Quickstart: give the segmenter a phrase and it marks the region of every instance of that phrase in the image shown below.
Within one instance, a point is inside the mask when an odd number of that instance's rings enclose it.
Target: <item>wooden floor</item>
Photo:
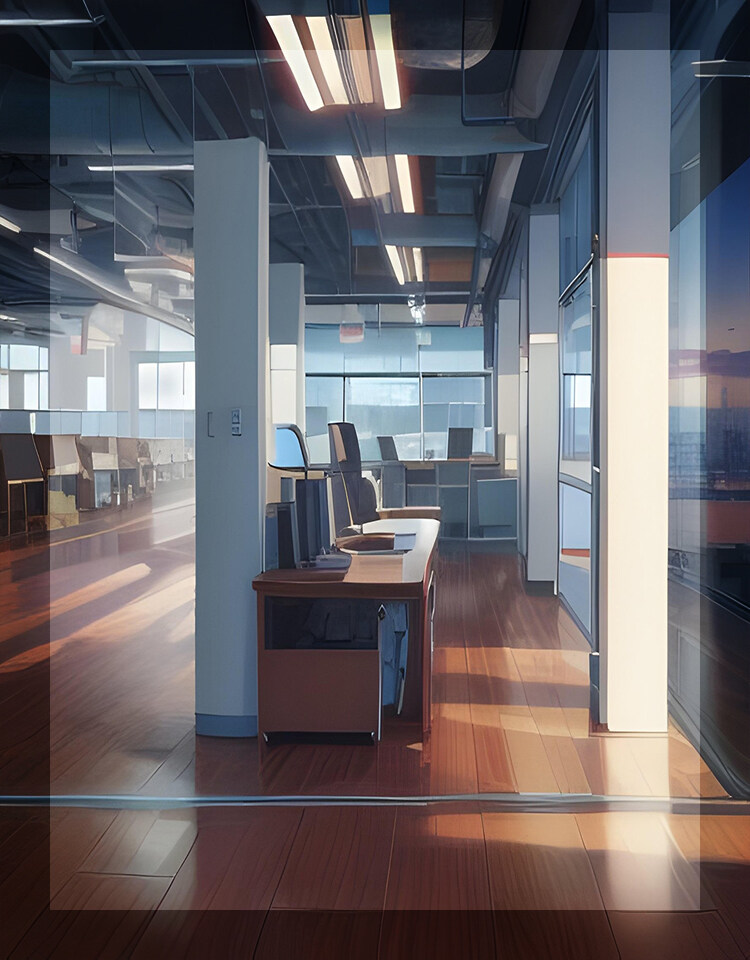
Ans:
[[[406,805],[216,807],[148,810],[6,808],[0,811],[0,956],[20,960],[43,957],[89,960],[171,958],[234,960],[445,958],[548,958],[556,960],[737,960],[750,954],[750,818],[739,815],[697,815],[644,812],[534,813],[496,812],[490,802]]]
[[[606,737],[589,733],[586,645],[556,600],[525,595],[516,556],[441,546],[434,686],[434,730],[429,746],[420,743],[417,728],[391,720],[379,746],[296,746],[259,749],[256,742],[195,738],[193,731],[193,505],[172,500],[154,513],[139,510],[91,523],[53,544],[16,544],[0,554],[0,781],[5,795],[94,795],[84,807],[0,804],[0,958],[259,960],[388,960],[522,958],[561,960],[705,960],[750,957],[750,819],[748,806],[720,800],[661,802],[656,797],[723,797],[723,790],[676,728],[663,737]],[[566,803],[566,795],[589,793],[632,798],[618,801]],[[495,794],[559,794],[552,812],[533,797],[499,800]],[[198,797],[244,796],[265,797],[257,804],[211,802],[203,806]],[[404,802],[406,797],[470,794],[458,802]],[[279,803],[268,798],[292,794],[300,801]],[[378,805],[364,797],[401,797]],[[362,803],[341,804],[343,796],[363,797]],[[123,798],[107,805],[106,794],[127,794]]]
[[[160,797],[289,795],[362,796],[448,796],[514,792],[675,797],[721,797],[724,792],[691,744],[673,726],[665,736],[605,736],[589,733],[588,645],[556,598],[527,596],[521,584],[517,554],[479,551],[466,545],[440,544],[433,687],[433,734],[426,746],[417,727],[396,719],[387,722],[379,746],[292,745],[269,748],[254,741],[194,737],[194,504],[169,501],[155,511],[140,507],[78,528],[53,544],[21,544],[0,553],[0,773],[4,793],[35,795],[137,794]]]

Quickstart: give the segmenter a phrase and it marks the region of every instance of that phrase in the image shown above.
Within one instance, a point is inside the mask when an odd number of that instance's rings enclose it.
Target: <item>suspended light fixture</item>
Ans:
[[[307,17],[306,21],[323,75],[330,92],[333,104],[346,104],[350,102],[344,83],[328,23],[327,18],[323,16],[317,17]]]
[[[409,157],[406,155],[395,155],[395,161],[396,171],[403,212],[408,213],[415,213],[415,208],[413,192],[410,171]]]
[[[0,27],[35,27],[96,26],[105,21],[103,16],[88,18],[30,17],[20,13],[15,15],[4,13],[0,18]]]
[[[187,172],[194,170],[194,164],[190,162],[179,163],[115,162],[105,164],[91,163],[87,165],[90,172],[176,172],[182,171]]]
[[[413,253],[415,268],[415,278],[417,282],[422,283],[424,282],[423,260],[422,251],[419,247],[413,247]]]
[[[341,156],[337,155],[336,160],[345,183],[352,199],[356,200],[364,198],[364,193],[360,179],[354,159],[350,156],[345,155]]]
[[[404,285],[406,281],[404,272],[398,248],[396,245],[385,244],[385,250],[396,278],[400,285]]]
[[[390,14],[370,14],[370,22],[378,70],[385,109],[401,109],[401,99],[395,53],[393,44],[391,20]]]
[[[7,217],[0,216],[0,226],[9,231],[17,234],[21,232],[21,228],[16,224],[12,221],[6,218]]]
[[[325,105],[314,77],[292,16],[288,15],[267,16],[269,25],[273,31],[282,53],[291,71],[309,110],[314,112]]]

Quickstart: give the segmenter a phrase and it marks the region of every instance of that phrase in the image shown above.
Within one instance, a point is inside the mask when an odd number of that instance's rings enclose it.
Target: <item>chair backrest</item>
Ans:
[[[374,488],[370,481],[361,476],[361,457],[356,429],[353,424],[345,422],[328,424],[331,461],[331,470],[334,482],[334,499],[336,503],[337,530],[341,530],[340,517],[347,513],[351,524],[358,525],[378,519],[377,500]]]
[[[332,470],[344,473],[352,473],[361,474],[361,454],[356,429],[352,423],[344,422],[328,423],[330,453]]]
[[[391,462],[398,461],[399,459],[395,443],[393,436],[378,436],[377,438],[380,450],[381,460],[385,462]]]
[[[468,459],[472,456],[473,438],[473,429],[470,427],[450,427],[448,431],[447,459]]]

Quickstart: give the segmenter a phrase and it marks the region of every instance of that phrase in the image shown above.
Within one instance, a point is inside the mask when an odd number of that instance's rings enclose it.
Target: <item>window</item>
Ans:
[[[106,390],[106,377],[90,376],[87,379],[87,411],[106,411],[107,407]]]
[[[560,199],[560,291],[564,290],[585,266],[592,252],[592,236],[593,232],[592,215],[592,193],[593,187],[591,142],[589,138],[584,146],[582,155],[570,180]]]
[[[591,439],[592,340],[591,315],[591,280],[587,276],[562,306],[562,406],[561,429],[561,472],[572,474],[585,481],[590,481]]]
[[[0,349],[0,409],[23,409],[35,411],[48,409],[48,349],[26,344],[1,344]]]
[[[345,403],[346,419],[356,425],[362,460],[380,460],[380,453],[377,436],[393,436],[400,459],[420,459],[421,434],[420,423],[419,381],[418,377],[393,378],[347,377],[345,383]]]
[[[138,365],[139,410],[183,410],[192,411],[195,407],[195,361],[166,361],[164,362],[143,362]]]
[[[589,635],[591,632],[591,493],[566,483],[560,483],[560,520],[559,592]]]
[[[306,377],[306,436],[310,461],[316,463],[324,463],[330,461],[327,424],[331,422],[339,422],[344,419],[343,378],[335,376],[331,377],[310,376]]]
[[[306,433],[311,462],[328,462],[327,423],[343,420],[356,424],[363,460],[380,460],[378,436],[393,436],[399,459],[444,459],[447,454],[448,427],[467,426],[474,430],[473,451],[494,453],[494,436],[491,373],[485,370],[482,328],[422,327],[398,324],[367,327],[364,341],[354,344],[340,344],[336,325],[307,326]]]

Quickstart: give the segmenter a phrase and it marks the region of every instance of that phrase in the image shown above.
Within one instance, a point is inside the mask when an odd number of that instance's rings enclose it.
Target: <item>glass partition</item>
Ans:
[[[560,361],[561,367],[561,396],[559,486],[559,550],[558,587],[560,595],[587,635],[592,633],[592,467],[592,314],[591,277],[589,272],[561,304]]]

